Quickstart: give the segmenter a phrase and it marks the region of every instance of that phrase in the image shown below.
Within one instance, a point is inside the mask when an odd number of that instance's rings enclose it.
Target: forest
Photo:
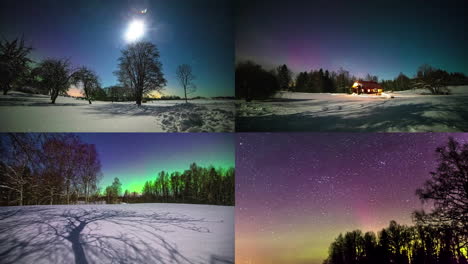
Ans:
[[[446,146],[440,147],[436,150],[440,162],[435,172],[431,172],[431,177],[421,188],[417,189],[416,193],[422,202],[431,204],[433,209],[429,212],[421,211],[415,211],[412,215],[414,225],[410,226],[404,225],[391,221],[389,226],[376,234],[372,232],[363,233],[361,230],[357,230],[340,234],[330,246],[328,257],[323,264],[363,264],[378,263],[387,264],[391,263],[406,264],[466,264],[468,256],[468,144],[462,145],[451,138]]]
[[[103,177],[100,158],[94,144],[84,143],[76,134],[64,133],[10,133],[0,135],[0,205],[36,205],[106,203],[132,203],[153,202],[176,203],[193,203],[223,205],[234,205],[235,199],[235,188],[234,183],[235,177],[234,168],[224,169],[216,169],[211,166],[205,168],[192,163],[188,169],[182,172],[173,172],[169,173],[162,171],[155,175],[155,179],[146,182],[141,192],[122,191],[122,183],[119,178],[115,178],[111,185],[101,189],[98,184]]]
[[[38,133],[12,133],[0,135],[0,153],[1,157],[0,164],[0,205],[10,205],[71,204],[81,200],[86,203],[94,200],[99,196],[98,183],[102,177],[100,160],[94,145],[82,142],[77,136],[72,134]]]
[[[424,64],[417,69],[417,74],[413,77],[409,77],[402,73],[392,80],[379,80],[378,76],[368,74],[363,78],[359,78],[355,76],[351,75],[349,71],[342,68],[336,71],[332,71],[321,69],[301,72],[294,74],[287,65],[283,64],[272,70],[267,70],[257,63],[250,61],[243,61],[236,64],[235,77],[236,98],[249,101],[253,99],[266,99],[272,96],[279,91],[305,92],[308,93],[351,93],[351,86],[356,80],[371,81],[378,82],[384,89],[384,91],[397,91],[420,88],[426,89],[433,94],[442,94],[445,92],[444,87],[450,85],[464,85],[468,84],[468,77],[462,73],[448,73],[447,71]]]
[[[142,192],[141,199],[145,202],[173,202],[222,205],[234,205],[235,201],[235,177],[234,168],[230,168],[226,170],[211,167],[203,168],[192,162],[189,169],[181,173],[177,172],[168,173],[163,171],[159,172],[155,180],[145,182]]]
[[[120,203],[186,203],[199,204],[222,205],[234,206],[235,202],[235,172],[234,168],[224,169],[215,169],[212,165],[206,168],[198,166],[196,163],[192,163],[188,169],[182,172],[177,171],[169,173],[164,171],[159,172],[154,179],[146,181],[141,192],[131,192],[128,190],[122,191],[121,183],[119,179],[115,178],[113,183],[105,188],[103,197],[97,200],[105,200],[107,204]]]

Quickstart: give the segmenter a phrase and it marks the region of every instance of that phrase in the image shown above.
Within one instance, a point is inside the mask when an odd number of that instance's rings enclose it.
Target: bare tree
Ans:
[[[184,90],[184,94],[186,103],[188,102],[187,99],[187,94],[190,94],[195,92],[196,90],[196,86],[193,82],[196,78],[194,74],[192,73],[192,69],[190,65],[186,64],[183,64],[178,66],[176,73],[176,75],[178,79]]]
[[[79,161],[81,170],[80,181],[85,198],[85,202],[88,203],[90,194],[92,190],[97,188],[97,183],[102,175],[101,172],[101,165],[99,159],[98,154],[94,145],[88,144],[80,144],[79,149],[80,157]]]
[[[55,104],[56,99],[60,93],[66,92],[69,88],[71,83],[71,79],[73,74],[69,61],[65,59],[47,59],[40,63],[39,67],[35,71],[35,75],[39,78],[38,82],[41,87],[45,89],[48,89],[51,97],[51,103]]]
[[[10,42],[6,40],[0,40],[0,87],[3,91],[3,93],[5,96],[12,87],[12,84],[16,82],[28,69],[28,63],[33,62],[27,57],[32,49],[31,47],[27,47],[25,46],[23,38],[19,39],[17,38]]]
[[[162,72],[162,65],[159,59],[160,56],[157,47],[153,44],[149,42],[136,42],[128,45],[126,49],[122,50],[122,54],[119,60],[119,68],[115,73],[122,85],[133,89],[135,93],[136,104],[140,107],[143,96],[151,91],[161,91],[166,84],[166,81]]]
[[[82,85],[85,94],[86,100],[88,100],[89,104],[92,104],[91,100],[92,100],[96,91],[100,88],[100,84],[99,79],[96,73],[93,71],[85,67],[82,67],[72,74],[71,83],[75,85]]]
[[[378,76],[372,75],[368,73],[365,78],[365,81],[369,81],[378,82]]]
[[[418,68],[417,76],[413,82],[413,89],[425,89],[430,91],[431,93],[436,95],[441,94],[448,94],[449,92],[448,88],[446,87],[448,82],[449,74],[445,71],[438,69],[426,64],[424,64]]]
[[[436,171],[431,173],[433,177],[425,183],[424,187],[417,190],[417,194],[422,201],[429,201],[433,203],[434,209],[431,213],[426,215],[431,220],[441,225],[448,225],[456,228],[462,231],[465,235],[465,239],[468,239],[468,144],[461,145],[451,137],[447,146],[437,148],[440,163]],[[420,213],[419,216],[424,216],[424,213]]]
[[[36,167],[37,157],[38,152],[34,143],[39,139],[30,134],[8,134],[9,142],[2,146],[1,151],[2,160],[0,162],[0,168],[3,180],[0,183],[0,188],[9,190],[15,192],[18,196],[17,201],[20,206],[24,204],[25,186],[29,184],[33,188],[31,180],[34,168]]]

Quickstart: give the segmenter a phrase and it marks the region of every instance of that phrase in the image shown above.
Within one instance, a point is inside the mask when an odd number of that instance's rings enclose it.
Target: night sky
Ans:
[[[236,262],[254,264],[275,263],[308,264],[319,264],[326,258],[329,244],[341,233],[358,229],[376,232],[387,226],[391,220],[406,224],[411,224],[411,214],[414,210],[424,208],[414,192],[429,178],[429,172],[434,170],[437,164],[436,147],[444,145],[448,142],[448,137],[452,136],[460,142],[468,143],[468,134],[424,133],[306,133],[272,134],[262,133],[252,134],[237,134],[236,174]]]
[[[315,1],[275,1],[239,0],[236,19],[236,61],[250,59],[269,68],[285,63],[295,72],[322,68],[332,70],[336,70],[342,67],[358,77],[364,77],[367,72],[376,75],[381,79],[394,79],[401,71],[412,78],[420,65],[425,63],[452,72],[462,72],[468,75],[468,53],[467,44],[468,6],[465,0],[376,1],[372,0],[360,1],[321,0]]]
[[[71,1],[51,0],[8,0],[0,2],[0,36],[10,39],[23,35],[27,44],[33,46],[32,58],[38,61],[45,58],[69,58],[74,66],[87,66],[96,71],[100,77],[103,86],[117,85],[117,78],[112,74],[117,68],[117,60],[127,43],[124,37],[128,25],[134,18],[143,19],[149,29],[143,38],[156,44],[160,52],[164,75],[168,81],[165,93],[171,95],[183,95],[175,76],[177,66],[184,63],[192,65],[196,80],[198,91],[195,95],[206,96],[234,96],[234,64],[234,28],[232,4],[228,1],[204,0],[189,1],[177,0],[138,0],[134,1],[124,0],[108,1],[104,0]],[[146,8],[146,14],[138,13]]]
[[[122,191],[126,190],[141,192],[144,182],[148,180],[154,180],[159,172],[163,170],[167,172],[178,171],[182,172],[189,168],[190,164],[194,162],[201,166],[208,166],[212,165],[216,168],[226,168],[233,167],[235,162],[235,140],[233,134],[217,133],[204,134],[198,133],[191,133],[187,134],[181,133],[78,133],[77,135],[86,143],[95,144],[101,161],[103,177],[99,185],[104,190],[106,186],[110,185],[115,177],[119,178],[122,184]]]

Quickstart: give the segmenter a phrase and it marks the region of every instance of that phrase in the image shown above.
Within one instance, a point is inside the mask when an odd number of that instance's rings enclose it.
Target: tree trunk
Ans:
[[[66,186],[66,201],[68,206],[70,199],[70,190],[69,192],[70,186],[69,186],[70,184],[68,180],[67,179]]]
[[[23,185],[21,185],[19,194],[20,196],[19,205],[22,206],[23,206]]]
[[[187,88],[188,87],[184,86],[185,101],[187,103],[188,103],[187,98]]]
[[[86,182],[85,187],[85,203],[88,204],[88,185]]]
[[[52,92],[51,100],[52,100],[51,104],[55,104],[56,99],[58,96],[58,90],[57,92],[55,91]]]
[[[4,88],[3,91],[3,95],[7,95],[8,89]]]
[[[141,106],[142,100],[142,94],[139,92],[136,96],[136,104],[139,106]]]
[[[86,99],[88,100],[89,104],[92,104],[91,101],[89,94],[88,89],[85,88],[84,90]]]

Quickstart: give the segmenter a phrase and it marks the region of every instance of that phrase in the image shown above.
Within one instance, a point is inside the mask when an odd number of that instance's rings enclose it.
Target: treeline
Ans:
[[[189,169],[182,172],[176,172],[168,173],[163,171],[159,172],[156,178],[152,181],[145,182],[142,192],[141,199],[145,202],[165,202],[206,204],[225,205],[234,205],[235,201],[235,178],[234,167],[226,170],[216,169],[211,166],[206,168],[198,166],[193,162]]]
[[[446,146],[440,147],[436,150],[440,162],[436,171],[431,173],[431,177],[422,188],[418,189],[416,193],[422,201],[430,203],[433,208],[431,212],[417,211],[413,213],[414,226],[400,225],[391,220],[389,228],[385,228],[376,235],[372,232],[363,233],[359,230],[348,232],[344,235],[340,234],[330,246],[328,257],[323,264],[362,264],[379,263],[388,264],[392,263],[405,264],[467,264],[468,252],[468,144],[461,145],[451,138]]]
[[[192,163],[188,169],[182,172],[175,172],[169,173],[162,171],[158,173],[154,180],[147,181],[140,193],[127,191],[122,192],[122,182],[117,178],[101,192],[98,186],[102,177],[100,160],[95,145],[82,142],[76,135],[68,133],[61,134],[51,133],[11,133],[0,135],[0,205],[26,205],[96,203],[105,203],[112,204],[124,202],[129,203],[157,202],[170,203],[190,203],[224,205],[235,205],[235,173],[234,168],[224,169],[217,169],[211,166],[205,168]]]
[[[71,204],[80,201],[87,203],[98,199],[99,195],[97,186],[102,175],[100,160],[94,145],[82,142],[76,135],[68,134],[43,133],[39,134],[31,133],[19,133],[15,134],[1,134],[0,139],[0,205],[7,205]]]
[[[361,230],[357,230],[340,235],[336,239],[330,246],[328,259],[323,264],[371,264],[375,263],[388,264],[392,263],[403,264],[467,264],[466,241],[460,241],[460,235],[453,228],[425,225],[421,223],[414,226],[399,225],[395,221],[391,221],[389,227],[383,229],[377,235],[373,232],[367,232],[364,234]]]
[[[234,168],[224,169],[216,169],[212,166],[206,167],[199,167],[196,163],[192,163],[188,169],[182,172],[175,172],[169,173],[162,171],[158,173],[154,180],[150,180],[146,181],[140,193],[126,190],[122,193],[122,184],[118,178],[115,178],[112,184],[106,187],[103,194],[98,201],[104,201],[109,204],[118,203],[146,203],[150,202],[165,203],[190,203],[201,204],[224,205],[235,205],[235,172]]]
[[[419,88],[423,88],[428,90],[434,94],[441,94],[448,93],[444,87],[451,85],[464,85],[468,84],[468,77],[462,73],[452,73],[427,65],[423,65],[418,68],[416,76],[411,78],[401,73],[393,80],[379,80],[378,76],[367,74],[364,78],[360,78],[350,75],[349,71],[342,68],[335,72],[322,69],[300,72],[294,76],[293,72],[289,69],[287,65],[282,65],[270,71],[266,70],[261,66],[251,61],[244,61],[237,64],[235,73],[236,97],[239,99],[245,99],[248,101],[255,99],[267,99],[279,91],[307,92],[308,93],[352,93],[351,87],[354,81],[358,80],[379,82],[386,91],[398,91]]]
[[[154,43],[142,41],[129,44],[121,51],[121,55],[118,59],[117,69],[114,73],[118,79],[119,83],[110,87],[102,88],[99,77],[95,71],[85,66],[74,68],[68,59],[58,58],[50,58],[37,62],[33,61],[29,56],[33,48],[25,45],[24,39],[17,39],[11,41],[5,40],[0,40],[0,88],[5,96],[12,89],[30,93],[50,95],[52,105],[59,95],[67,96],[67,92],[72,85],[82,89],[84,93],[84,98],[91,104],[93,100],[114,101],[135,101],[139,105],[150,98],[150,93],[154,91],[161,92],[164,88],[167,82],[162,71],[159,51]],[[196,87],[194,83],[195,76],[190,65],[183,64],[178,67],[177,71],[179,80],[184,91],[186,101],[187,95],[196,91]],[[180,74],[180,68],[185,70]],[[169,97],[166,99],[175,99]]]

